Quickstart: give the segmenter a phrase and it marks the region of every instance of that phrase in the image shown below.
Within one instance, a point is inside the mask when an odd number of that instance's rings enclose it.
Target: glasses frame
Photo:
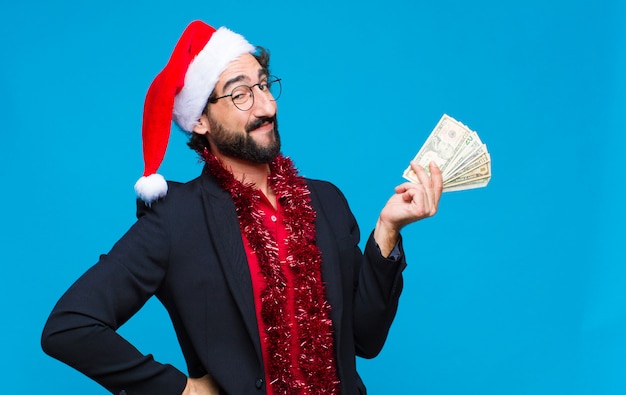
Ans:
[[[270,98],[270,100],[275,101],[280,97],[282,93],[282,89],[281,78],[271,75],[267,77],[267,81],[254,84],[250,86],[245,84],[238,85],[232,89],[231,93],[215,98],[209,100],[210,103],[215,103],[219,100],[230,96],[232,102],[235,107],[241,111],[248,111],[253,107],[254,103],[254,93],[253,89],[255,86],[262,90],[260,91],[266,93],[261,89],[261,85],[267,85],[267,93]],[[237,89],[243,88],[243,87],[247,88],[250,92],[250,96],[251,98],[249,106],[246,109],[239,107],[243,104],[247,104],[248,100],[244,103],[236,104],[234,99],[233,94]],[[273,95],[270,89],[271,85],[278,83],[278,95],[276,96]]]

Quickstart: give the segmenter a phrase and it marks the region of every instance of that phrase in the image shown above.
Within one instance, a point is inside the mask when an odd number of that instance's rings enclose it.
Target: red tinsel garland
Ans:
[[[285,227],[288,233],[287,244],[287,263],[294,276],[294,297],[299,349],[298,366],[293,366],[292,359],[289,354],[291,338],[288,322],[285,318],[287,301],[285,276],[281,268],[277,242],[263,225],[262,217],[257,208],[261,195],[253,184],[244,184],[236,179],[215,156],[205,149],[204,159],[222,187],[230,193],[235,205],[241,229],[257,259],[267,285],[261,294],[261,314],[269,344],[268,378],[275,394],[339,394],[339,389],[335,361],[330,306],[326,300],[321,277],[321,253],[315,242],[315,212],[310,203],[310,193],[304,179],[299,176],[290,158],[279,155],[270,165],[271,174],[268,178],[269,185],[283,208]],[[300,369],[306,381],[296,380],[293,375],[294,369]]]

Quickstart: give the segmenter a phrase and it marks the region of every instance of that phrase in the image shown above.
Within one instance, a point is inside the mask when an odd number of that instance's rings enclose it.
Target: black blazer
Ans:
[[[53,310],[44,329],[42,340],[43,349],[52,356],[79,370],[115,394],[181,394],[186,384],[186,375],[173,366],[155,361],[151,355],[143,355],[115,331],[139,310],[152,295],[156,296],[169,312],[191,377],[200,377],[209,372],[219,385],[223,394],[265,394],[265,378],[250,275],[233,202],[227,193],[220,188],[206,169],[200,177],[186,184],[170,183],[167,197],[149,207],[138,201],[138,220],[114,246],[65,293]],[[365,394],[365,388],[356,371],[355,355],[367,358],[375,357],[383,346],[396,311],[402,287],[402,271],[406,265],[403,254],[396,260],[382,258],[371,234],[363,254],[359,248],[359,229],[343,194],[333,185],[324,181],[307,180],[316,214],[317,243],[322,252],[322,275],[331,308],[337,362],[342,394]]]

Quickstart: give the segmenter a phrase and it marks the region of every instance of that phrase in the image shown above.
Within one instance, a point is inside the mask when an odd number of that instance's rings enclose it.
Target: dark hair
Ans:
[[[200,135],[191,131],[191,135],[187,144],[190,148],[194,150],[202,157],[205,149],[210,149],[208,141],[205,135]],[[253,55],[269,76],[269,68],[270,54],[268,50],[261,46],[257,46],[256,51]],[[208,115],[208,108],[210,101],[216,96],[215,89],[209,97],[202,113],[204,115]]]

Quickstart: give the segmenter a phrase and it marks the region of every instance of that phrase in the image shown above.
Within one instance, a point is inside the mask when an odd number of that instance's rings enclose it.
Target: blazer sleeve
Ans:
[[[378,355],[382,349],[397,311],[399,300],[403,286],[402,272],[406,266],[406,262],[401,240],[398,245],[400,256],[396,259],[389,259],[382,256],[372,232],[367,240],[359,268],[355,287],[353,320],[355,341],[358,355],[364,358],[372,358]]]
[[[330,223],[329,227],[334,234],[339,252],[340,265],[351,267],[351,270],[342,270],[342,273],[351,273],[351,278],[344,281],[344,287],[351,287],[352,301],[343,305],[352,307],[351,315],[354,341],[357,355],[364,358],[373,358],[381,351],[397,311],[400,296],[403,286],[402,272],[407,267],[401,240],[398,245],[399,255],[396,259],[389,259],[382,256],[371,232],[363,251],[359,248],[360,238],[360,230],[343,193],[333,184],[322,181],[310,181],[312,192],[319,201],[319,208],[323,211],[323,215]]]
[[[181,394],[185,387],[187,376],[172,366],[155,361],[151,355],[144,355],[115,331],[137,312],[156,291],[161,283],[167,268],[169,245],[165,216],[160,212],[161,202],[157,202],[151,209],[139,202],[138,220],[131,228],[114,246],[108,254],[101,256],[99,261],[74,283],[57,303],[47,321],[42,336],[42,347],[47,354],[77,369],[100,384],[113,393],[126,394]]]

